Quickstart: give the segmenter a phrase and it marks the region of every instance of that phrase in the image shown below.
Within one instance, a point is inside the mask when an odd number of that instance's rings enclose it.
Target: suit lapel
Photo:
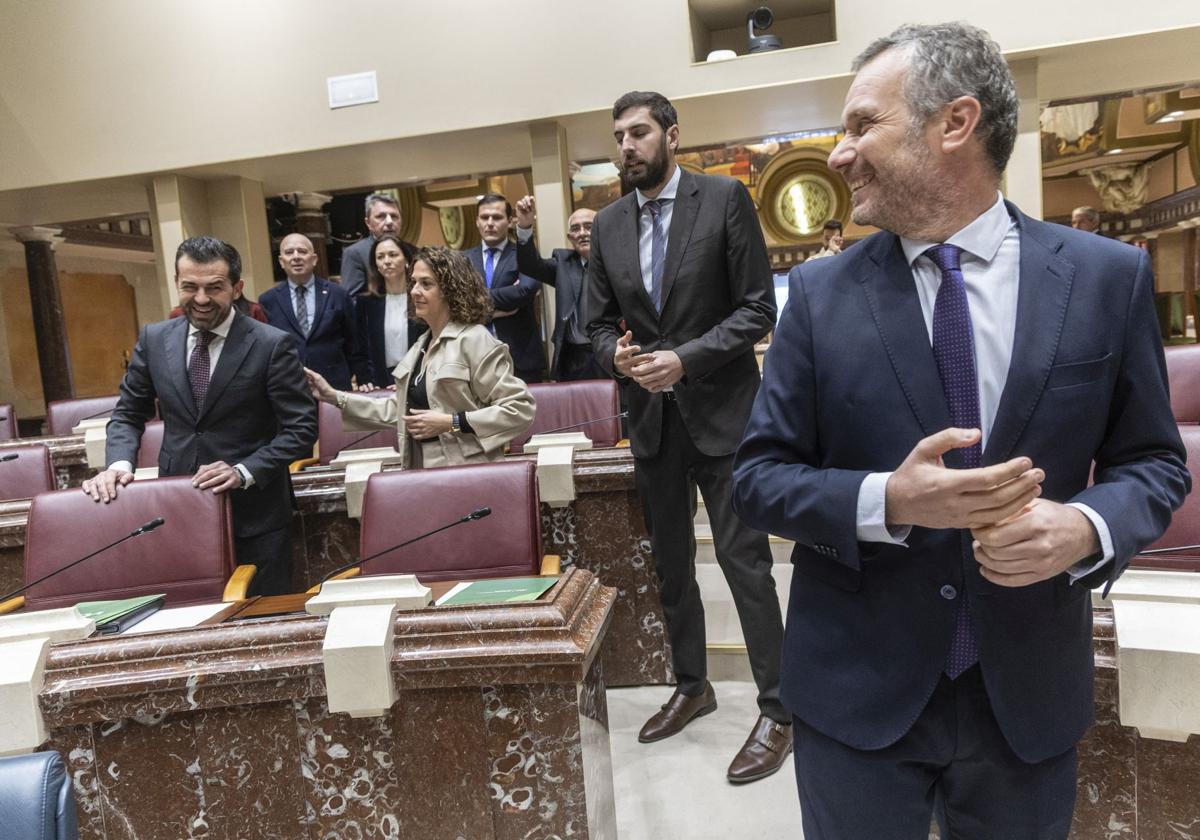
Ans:
[[[304,337],[301,327],[295,315],[295,300],[293,288],[290,282],[285,280],[280,289],[282,300],[282,308],[286,318],[294,334],[298,340],[303,341]]]
[[[926,436],[951,426],[951,422],[912,272],[905,258],[897,237],[888,233],[871,242],[866,271],[860,282],[868,301],[874,321],[902,390]]]
[[[175,391],[181,403],[195,419],[197,411],[188,376],[187,359],[187,341],[189,330],[187,318],[182,316],[172,320],[171,327],[163,333],[168,373],[168,380]]]
[[[1020,267],[1016,325],[1012,356],[1005,384],[983,458],[984,463],[996,463],[1009,458],[1043,391],[1058,348],[1076,266],[1057,255],[1062,243],[1047,226],[1033,221],[1009,205],[1011,212],[1015,212],[1020,230]]]
[[[204,406],[200,414],[207,414],[209,410],[218,400],[235,373],[241,366],[249,350],[255,342],[247,322],[249,318],[238,313],[234,318],[228,334],[225,339],[216,368],[211,375]]]
[[[313,281],[314,287],[314,313],[312,319],[312,325],[309,331],[309,336],[317,335],[318,327],[325,313],[328,304],[329,296],[328,289],[322,280],[314,277]]]
[[[691,173],[682,169],[672,212],[671,226],[668,235],[662,291],[662,309],[665,309],[668,298],[673,288],[677,273],[697,218],[700,203],[698,195],[699,191],[698,179]]]
[[[634,286],[635,293],[653,318],[657,320],[658,314],[652,301],[645,289],[642,273],[640,257],[640,240],[639,211],[636,193],[632,191],[621,199],[619,223],[620,230],[613,239],[617,242],[632,242],[632,247],[618,248],[619,258],[624,264],[624,271]],[[616,272],[610,271],[610,278],[616,276]]]

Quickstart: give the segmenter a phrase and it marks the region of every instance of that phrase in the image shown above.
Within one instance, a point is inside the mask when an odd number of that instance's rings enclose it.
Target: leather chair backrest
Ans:
[[[48,435],[64,435],[71,434],[74,427],[83,419],[95,416],[104,417],[104,413],[114,408],[119,400],[118,395],[104,396],[52,401],[47,406],[46,424]]]
[[[360,557],[364,558],[484,507],[492,508],[491,516],[457,526],[371,561],[363,570],[364,574],[411,573],[426,581],[529,576],[539,575],[542,554],[540,514],[534,462],[518,460],[430,469],[383,471],[370,476],[364,496],[361,523]]]
[[[46,445],[38,445],[6,447],[1,454],[6,455],[17,454],[17,459],[0,463],[0,500],[33,498],[35,495],[55,489],[56,485],[50,453]]]
[[[16,412],[11,404],[0,404],[0,440],[10,440],[19,437],[19,433]]]
[[[1170,392],[1170,400],[1173,413],[1177,423],[1200,423],[1200,344],[1182,344],[1164,348]]]
[[[48,751],[0,758],[0,836],[25,840],[75,840],[79,837],[76,811],[71,778],[61,757],[57,752]]]
[[[158,467],[158,460],[163,440],[163,420],[153,420],[146,423],[140,442],[136,468]]]
[[[348,431],[343,428],[341,413],[337,407],[321,401],[318,405],[318,421],[319,431],[318,444],[321,464],[329,464],[342,449],[349,447],[357,450],[384,447],[396,448],[398,444],[397,429],[381,430],[376,432]],[[395,399],[395,392],[388,390],[365,392],[368,397]]]
[[[160,515],[166,524],[102,553],[26,592],[26,609],[64,608],[81,601],[125,598],[164,592],[168,607],[219,601],[235,565],[229,496],[193,488],[189,476],[132,482],[119,490],[118,499],[108,504],[97,503],[77,488],[38,495],[31,503],[26,532],[24,580],[30,582],[120,538]]]
[[[1171,548],[1200,544],[1200,425],[1190,425],[1180,424],[1179,429],[1187,454],[1187,465],[1193,481],[1193,492],[1186,497],[1181,507],[1174,513],[1171,523],[1163,535],[1148,549]],[[1185,570],[1200,570],[1200,548],[1191,551],[1132,558],[1132,565],[1139,567]]]
[[[536,414],[530,429],[515,439],[510,446],[510,451],[516,453],[523,452],[523,446],[533,435],[591,420],[611,417],[621,411],[617,384],[613,379],[547,383],[535,383],[528,386],[536,401]],[[615,418],[580,427],[578,430],[588,437],[597,448],[614,446],[621,438],[621,420]]]

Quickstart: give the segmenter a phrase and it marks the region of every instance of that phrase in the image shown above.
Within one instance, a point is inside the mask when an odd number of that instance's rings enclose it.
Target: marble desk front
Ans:
[[[41,702],[50,737],[45,747],[61,752],[72,775],[84,840],[179,840],[183,838],[485,838],[616,838],[604,671],[597,655],[616,594],[585,570],[571,570],[537,603],[430,609],[397,615],[391,672],[400,698],[384,717],[359,719],[328,712],[320,653],[327,619],[300,615],[253,619],[214,626],[55,645],[49,653]]]

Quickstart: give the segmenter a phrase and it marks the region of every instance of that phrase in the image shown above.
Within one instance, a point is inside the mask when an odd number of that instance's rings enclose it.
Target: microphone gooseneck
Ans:
[[[9,453],[4,455],[0,456],[0,463],[7,462],[17,459],[20,457],[18,453]]]
[[[536,434],[552,434],[576,429],[599,423],[628,417],[629,411],[623,411],[617,414],[605,417],[591,419],[577,423],[539,432]]]
[[[1,603],[25,592],[33,587],[74,567],[85,561],[126,541],[158,528],[165,523],[164,517],[156,517],[142,526],[109,544],[98,549],[58,569],[53,571],[30,583],[20,588],[0,597]]]
[[[481,507],[451,522],[377,552],[361,560],[355,560],[334,569],[321,579],[321,584],[341,573],[357,566],[361,568],[367,563],[383,555],[425,539],[436,534],[461,524],[481,519],[491,514],[491,507]]]

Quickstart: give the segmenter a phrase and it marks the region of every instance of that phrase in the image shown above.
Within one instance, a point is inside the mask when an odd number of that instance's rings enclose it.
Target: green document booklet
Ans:
[[[165,601],[165,595],[157,594],[126,599],[86,602],[79,603],[77,607],[83,615],[94,620],[98,631],[103,634],[119,633],[159,610]]]
[[[560,579],[555,576],[540,577],[495,579],[475,581],[458,590],[441,602],[438,606],[451,606],[532,601],[536,600]]]

